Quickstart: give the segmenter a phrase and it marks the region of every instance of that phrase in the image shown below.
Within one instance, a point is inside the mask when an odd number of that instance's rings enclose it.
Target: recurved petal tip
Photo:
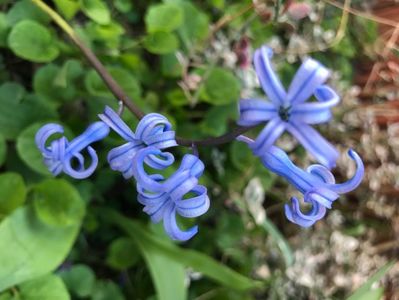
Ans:
[[[348,154],[351,159],[355,161],[357,167],[355,173],[352,178],[345,182],[340,184],[330,185],[331,190],[339,194],[347,193],[353,190],[359,186],[364,176],[365,171],[363,162],[359,155],[352,149],[348,149]]]

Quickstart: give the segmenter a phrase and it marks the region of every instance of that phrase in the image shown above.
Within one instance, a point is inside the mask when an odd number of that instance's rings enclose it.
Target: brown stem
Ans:
[[[113,78],[96,56],[91,49],[87,48],[80,39],[79,40],[76,36],[73,40],[75,43],[92,66],[97,72],[103,80],[104,82],[114,95],[118,101],[122,101],[124,106],[126,106],[139,120],[145,115],[134,103],[126,94],[121,87]]]
[[[64,31],[81,51],[88,61],[100,76],[104,82],[116,98],[117,101],[122,101],[123,105],[127,107],[139,120],[145,115],[138,106],[136,106],[132,100],[127,95],[122,88],[113,78],[91,49],[84,44],[75,33],[73,29],[60,15],[44,2],[41,0],[30,0],[42,10],[49,15],[58,26],[64,30]],[[177,143],[182,146],[190,147],[201,146],[215,146],[227,143],[233,141],[238,136],[251,129],[251,127],[244,127],[236,126],[232,131],[221,136],[213,138],[207,138],[200,140],[185,139],[180,137],[176,137]],[[250,9],[252,6],[245,9]],[[223,26],[225,22],[220,25]],[[246,10],[241,13],[245,13]]]
[[[126,106],[139,120],[145,115],[126,94],[118,83],[113,78],[90,48],[86,47],[82,41],[75,35],[72,39],[73,41],[100,76],[118,101],[122,101],[124,106]],[[193,140],[180,137],[176,137],[176,140],[179,145],[188,147],[197,146],[217,146],[231,142],[238,136],[252,129],[254,127],[246,127],[236,126],[229,132],[218,137],[211,137],[199,140]]]

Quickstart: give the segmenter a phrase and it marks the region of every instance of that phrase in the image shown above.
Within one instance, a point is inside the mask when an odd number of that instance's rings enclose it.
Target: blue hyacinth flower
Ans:
[[[310,125],[326,122],[332,118],[331,108],[339,102],[339,98],[335,91],[328,86],[323,84],[329,76],[329,71],[317,61],[309,58],[304,61],[294,77],[288,91],[285,90],[271,66],[272,50],[265,46],[255,51],[254,64],[260,83],[270,102],[259,99],[242,99],[239,104],[240,116],[238,124],[244,126],[252,126],[268,122],[251,147],[255,154],[260,156],[272,146],[279,137],[286,131],[290,132],[304,147],[311,154],[322,164],[330,168],[334,167],[339,154],[336,149],[315,130]],[[318,102],[306,102],[314,95]]]
[[[112,170],[121,171],[125,179],[131,178],[133,174],[134,157],[139,150],[149,146],[159,149],[165,149],[177,145],[175,138],[175,132],[171,130],[171,124],[164,116],[154,113],[148,114],[143,117],[138,124],[135,133],[129,128],[116,112],[113,111],[110,107],[106,107],[104,113],[99,115],[99,118],[123,138],[127,143],[113,149],[109,153],[107,158]],[[157,155],[151,155],[146,158],[146,162],[150,167],[158,169],[166,168],[174,162],[174,158],[172,154],[167,152],[162,152]]]
[[[54,134],[63,134],[63,127],[58,124],[51,123],[44,126],[38,131],[35,137],[36,144],[43,156],[45,164],[51,173],[55,176],[63,172],[77,179],[82,179],[91,175],[97,167],[98,162],[98,158],[95,150],[89,145],[106,137],[109,132],[109,128],[104,122],[96,122],[91,125],[79,136],[74,139],[70,142],[64,137],[52,141],[50,145],[46,146],[47,140]],[[91,164],[85,170],[85,159],[81,152],[87,148],[88,153],[91,158]],[[72,165],[72,160],[76,160],[77,164],[76,170]]]
[[[161,174],[147,174],[144,167],[144,163],[152,156],[161,155],[161,151],[154,147],[148,147],[138,151],[134,159],[133,173],[137,182],[138,200],[144,207],[143,211],[150,215],[152,222],[157,223],[163,220],[164,229],[169,236],[175,240],[185,241],[193,237],[198,231],[198,226],[194,226],[186,231],[182,231],[178,226],[176,220],[176,214],[188,218],[192,218],[197,217],[203,214],[208,210],[210,203],[207,193],[207,189],[203,186],[198,184],[198,180],[204,170],[204,165],[200,159],[195,155],[187,154],[183,157],[182,162],[179,168],[173,175],[166,179]]]
[[[296,189],[304,195],[304,202],[311,204],[311,209],[305,213],[301,211],[299,200],[293,196],[291,199],[291,206],[285,204],[285,213],[287,218],[292,222],[304,227],[308,227],[324,217],[327,209],[331,209],[333,202],[342,194],[347,193],[355,189],[361,182],[364,175],[364,166],[362,161],[358,154],[352,150],[348,151],[349,156],[355,161],[357,168],[353,177],[344,183],[336,184],[334,176],[325,166],[317,164],[309,166],[305,171],[294,165],[285,152],[281,149],[275,146],[272,146],[259,157],[266,168],[290,182]],[[244,136],[239,136],[237,140],[244,142],[251,146],[254,141]]]

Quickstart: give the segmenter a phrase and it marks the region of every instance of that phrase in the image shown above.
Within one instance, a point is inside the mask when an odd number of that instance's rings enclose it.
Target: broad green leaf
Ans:
[[[41,221],[52,226],[57,226],[64,227],[78,224],[83,218],[85,211],[85,205],[78,192],[70,183],[62,179],[48,179],[35,186],[33,189],[33,204],[36,212]]]
[[[57,115],[55,111],[46,103],[39,98],[33,95],[26,95],[23,87],[17,83],[6,82],[0,86],[0,133],[7,139],[15,139],[24,128],[37,121],[51,119],[55,119]]]
[[[108,265],[115,269],[119,270],[123,270],[127,269],[136,264],[139,258],[139,255],[136,244],[129,238],[122,237],[113,241],[110,246],[108,250],[108,254],[106,260]]]
[[[219,67],[216,67],[210,71],[210,73],[206,76],[203,88],[201,94],[201,99],[204,101],[214,105],[223,105],[231,103],[238,101],[240,97],[240,93],[241,85],[239,80],[229,71]]]
[[[290,246],[287,241],[275,225],[267,218],[266,218],[264,222],[260,226],[271,236],[272,240],[276,243],[280,250],[284,259],[286,267],[287,267],[291,266],[294,262],[294,255]]]
[[[45,13],[29,0],[23,0],[21,1],[16,1],[7,14],[7,21],[10,26],[13,26],[19,22],[28,19],[36,21],[40,23],[47,24],[50,20],[49,16]]]
[[[66,288],[62,280],[58,276],[50,274],[22,283],[18,288],[19,294],[21,300],[32,300],[36,299],[45,300],[69,300],[70,297]]]
[[[31,207],[21,207],[12,214],[5,218],[0,224],[0,291],[21,283],[27,280],[33,279],[46,274],[56,269],[62,262],[70,250],[75,240],[79,230],[80,223],[69,227],[55,227],[46,225],[37,219]],[[60,193],[57,197],[63,197]]]
[[[14,26],[11,31],[8,38],[8,44],[11,49],[17,56],[35,62],[49,62],[55,59],[59,55],[59,50],[55,39],[47,28],[35,21],[31,20],[23,20]]]
[[[147,31],[151,33],[157,31],[170,32],[178,28],[182,24],[183,20],[183,10],[179,5],[170,3],[161,4],[150,6],[145,17],[145,20]]]
[[[89,18],[98,23],[104,25],[108,24],[111,20],[110,12],[107,6],[105,1],[99,0],[81,0],[82,10]]]
[[[77,90],[75,86],[75,82],[78,81],[79,76],[83,74],[82,66],[77,60],[69,60],[64,63],[62,68],[54,64],[48,64],[42,67],[35,72],[33,83],[34,89],[36,93],[50,102],[58,106],[62,104],[63,102],[76,99],[77,94]]]
[[[185,272],[184,265],[166,255],[154,248],[154,245],[144,240],[136,239],[135,240],[143,255],[149,268],[157,293],[157,298],[160,300],[183,300],[187,299],[187,289],[185,286]]]
[[[131,73],[126,70],[122,68],[113,67],[109,67],[108,70],[112,76],[129,96],[136,102],[136,101],[140,103],[141,93],[141,87],[136,79]],[[109,97],[113,99],[114,97],[107,87],[103,82],[99,75],[93,70],[87,73],[85,79],[85,85],[87,90],[90,94],[94,96],[105,97]]]
[[[81,5],[80,1],[76,0],[53,0],[56,6],[58,11],[68,20],[72,19],[79,10]]]
[[[106,281],[101,280],[97,281],[94,287],[93,292],[91,296],[91,300],[123,300],[125,299],[120,289],[115,283],[111,281]]]
[[[18,136],[17,141],[16,148],[19,156],[22,160],[28,166],[33,170],[43,175],[51,176],[51,174],[43,162],[43,158],[42,154],[37,147],[35,141],[35,136],[37,132],[45,123],[35,123],[27,128]]]
[[[152,248],[150,249],[159,255],[166,256],[173,260],[186,266],[192,267],[196,271],[200,272],[223,285],[232,289],[243,290],[254,288],[262,286],[262,283],[251,279],[244,276],[216,261],[212,258],[206,255],[193,250],[179,248],[179,247],[154,235],[146,229],[143,225],[136,221],[129,219],[114,211],[108,210],[100,211],[103,218],[123,229],[137,244],[144,243],[147,249]]]
[[[381,280],[390,270],[394,265],[395,265],[396,261],[391,261],[378,270],[375,274],[370,277],[365,284],[364,284],[353,293],[347,300],[365,300],[363,299],[372,300],[379,300],[381,297],[381,291],[373,292],[372,286],[377,282]],[[374,297],[375,295],[375,298],[371,297],[370,292]]]
[[[144,45],[147,50],[152,53],[157,54],[165,54],[173,52],[179,47],[179,43],[177,38],[175,34],[167,32],[157,31],[146,36],[144,40]]]
[[[93,291],[94,286],[96,278],[95,279],[95,274],[92,269],[85,265],[81,265],[77,264],[72,266],[72,267],[59,273],[60,276],[63,280],[69,291],[70,291],[75,295],[81,298],[90,296]]]
[[[0,167],[3,164],[6,158],[7,150],[7,145],[4,137],[0,132]]]
[[[5,173],[0,175],[0,219],[8,215],[25,202],[26,194],[26,188],[23,179],[19,174],[15,173]]]
[[[178,32],[183,41],[186,46],[190,47],[194,44],[201,41],[206,39],[209,34],[209,29],[210,27],[208,15],[201,11],[191,3],[186,1],[182,1],[178,4],[183,8],[184,16],[184,21],[180,27],[179,26]]]

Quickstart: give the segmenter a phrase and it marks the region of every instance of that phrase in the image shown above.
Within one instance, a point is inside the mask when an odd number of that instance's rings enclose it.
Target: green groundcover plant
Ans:
[[[353,178],[336,183],[333,171],[340,154],[335,145],[344,141],[329,139],[326,124],[334,118],[333,107],[340,102],[338,87],[350,87],[353,69],[350,62],[376,38],[375,24],[354,18],[342,36],[342,26],[348,26],[348,16],[337,8],[324,8],[328,17],[315,22],[319,13],[316,1],[282,1],[168,0],[164,1],[38,0],[3,1],[0,16],[0,248],[0,299],[117,299],[268,299],[275,283],[284,278],[284,271],[294,263],[294,256],[288,242],[275,224],[261,213],[265,209],[243,194],[252,178],[259,178],[257,188],[268,194],[275,186],[287,196],[274,198],[287,220],[280,224],[301,230],[322,221],[339,196],[354,190],[361,183],[364,173],[363,161],[354,148],[347,150],[356,167]],[[270,236],[275,242],[276,253],[271,274],[261,278],[254,273],[261,248],[256,243]],[[349,299],[379,299],[384,290],[371,288],[390,268],[390,263],[373,276]],[[293,150],[284,150],[285,131],[298,143]],[[323,33],[337,32],[332,40],[315,34],[316,27]],[[291,197],[287,183],[297,190],[304,198]],[[299,36],[307,38],[303,44],[294,42]],[[331,79],[333,72],[340,72],[340,78]],[[356,28],[363,28],[360,38]],[[307,168],[298,167],[302,160]],[[257,194],[253,187],[248,193]]]

